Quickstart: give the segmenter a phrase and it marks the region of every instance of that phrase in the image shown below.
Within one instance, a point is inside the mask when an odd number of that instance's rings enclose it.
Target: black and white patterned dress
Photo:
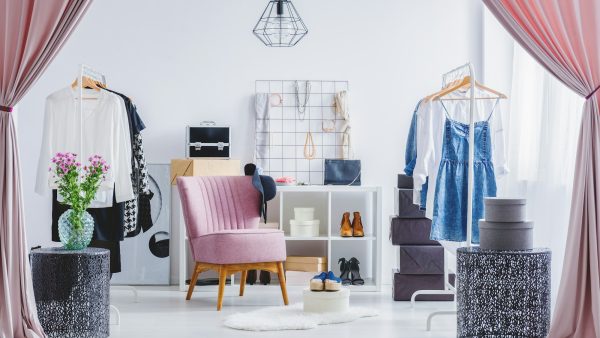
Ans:
[[[143,142],[141,134],[140,132],[132,137],[134,137],[132,144],[132,155],[133,159],[132,168],[132,181],[135,198],[132,200],[125,202],[124,219],[124,231],[126,236],[132,233],[135,233],[138,226],[138,200],[141,195],[150,195],[148,174],[143,147]]]

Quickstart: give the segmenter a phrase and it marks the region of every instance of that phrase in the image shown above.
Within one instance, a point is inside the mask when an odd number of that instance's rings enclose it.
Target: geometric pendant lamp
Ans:
[[[266,45],[270,47],[291,47],[297,44],[308,32],[307,28],[301,18],[291,1],[292,0],[270,0],[261,17],[252,32]]]

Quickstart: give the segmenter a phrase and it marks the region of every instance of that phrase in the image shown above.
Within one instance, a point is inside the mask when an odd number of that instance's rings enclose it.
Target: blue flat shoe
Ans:
[[[327,291],[338,291],[340,290],[342,285],[342,281],[340,278],[336,277],[334,273],[331,271],[329,271],[326,278],[324,282],[326,292]]]
[[[321,272],[319,275],[315,275],[310,281],[310,290],[313,291],[323,291],[325,288],[325,282],[328,276],[329,275],[325,272]]]

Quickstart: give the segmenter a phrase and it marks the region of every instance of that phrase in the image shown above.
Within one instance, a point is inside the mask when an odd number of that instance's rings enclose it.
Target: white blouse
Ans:
[[[417,112],[417,158],[413,175],[414,185],[413,202],[419,205],[421,200],[420,195],[422,186],[429,176],[426,207],[426,217],[433,219],[433,208],[438,170],[440,166],[442,152],[445,121],[447,117],[445,107],[451,119],[465,124],[469,124],[469,100],[444,100],[442,105],[442,101],[429,101],[423,100]],[[474,115],[475,121],[484,121],[489,119],[492,154],[492,159],[496,176],[501,176],[508,173],[505,141],[501,110],[497,100],[489,99],[485,100],[477,100]]]
[[[84,90],[84,98],[93,96],[97,99],[84,99],[81,113],[77,90],[67,87],[56,92],[47,97],[46,101],[43,132],[43,137],[38,166],[36,185],[36,192],[43,195],[50,189],[56,189],[57,185],[48,169],[51,164],[51,159],[58,152],[70,152],[78,154],[77,160],[85,166],[89,157],[96,154],[102,156],[110,166],[105,180],[102,184],[91,207],[108,207],[112,206],[114,190],[116,202],[123,202],[134,198],[131,177],[131,144],[126,110],[122,99],[116,95],[103,90],[99,92],[91,90]]]

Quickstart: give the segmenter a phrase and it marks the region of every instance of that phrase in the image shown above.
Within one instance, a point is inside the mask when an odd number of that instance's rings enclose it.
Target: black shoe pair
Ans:
[[[338,262],[340,266],[341,275],[340,273],[340,279],[342,279],[342,285],[364,285],[364,280],[361,278],[359,264],[361,263],[353,256],[349,261],[344,258],[340,258]]]
[[[270,272],[266,271],[260,271],[259,277],[258,278],[261,284],[266,285],[270,284],[271,280],[271,277]],[[246,283],[250,285],[254,285],[256,283],[257,279],[257,270],[249,270],[247,275],[246,282]]]

